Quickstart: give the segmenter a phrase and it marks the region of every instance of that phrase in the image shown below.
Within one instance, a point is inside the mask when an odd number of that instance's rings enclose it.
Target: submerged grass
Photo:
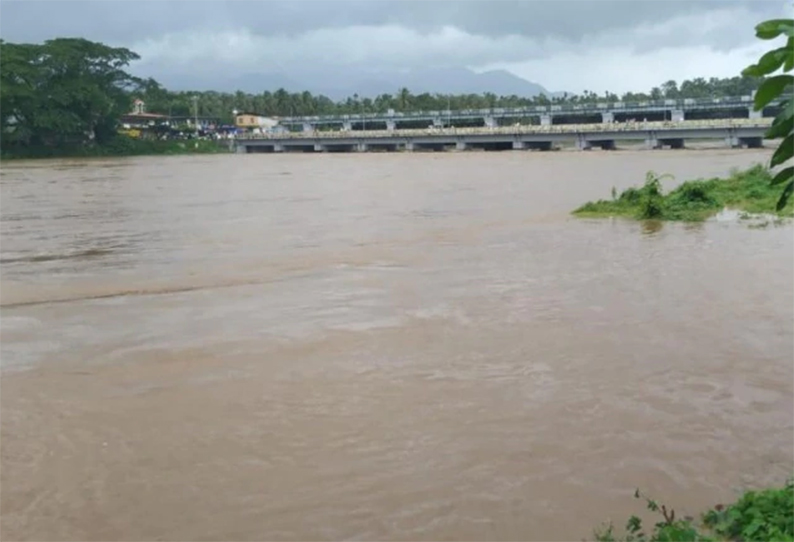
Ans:
[[[726,208],[740,210],[750,214],[765,214],[787,217],[794,216],[794,199],[790,201],[781,211],[776,211],[776,204],[780,195],[780,187],[771,185],[772,176],[767,168],[757,165],[746,170],[732,172],[728,178],[699,179],[685,182],[667,194],[663,194],[661,187],[661,177],[652,172],[647,173],[645,184],[641,187],[630,187],[618,196],[613,188],[612,199],[589,202],[575,210],[573,214],[582,217],[624,217],[642,220],[649,219],[677,221],[699,222],[715,215]]]

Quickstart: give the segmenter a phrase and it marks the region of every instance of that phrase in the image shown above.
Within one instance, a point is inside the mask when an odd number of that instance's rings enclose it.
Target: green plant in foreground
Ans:
[[[621,537],[616,535],[614,526],[610,524],[594,532],[594,539],[599,542],[710,542],[714,541],[759,542],[794,542],[794,480],[790,479],[782,488],[771,488],[759,491],[748,491],[735,503],[726,507],[719,505],[702,516],[702,525],[696,525],[693,518],[676,519],[674,511],[641,494],[638,489],[635,493],[635,498],[645,500],[647,509],[662,516],[661,520],[656,523],[646,532],[641,519],[636,516],[630,517],[625,526],[625,534]]]
[[[717,534],[730,540],[759,541],[780,541],[785,542],[794,540],[794,479],[790,479],[783,488],[760,491],[748,491],[735,503],[728,507],[717,507],[704,515],[704,523]]]
[[[770,139],[784,138],[770,160],[770,168],[785,164],[794,154],[794,99],[792,99],[792,90],[794,83],[794,76],[788,74],[794,67],[794,19],[775,19],[762,22],[755,27],[757,37],[764,40],[776,39],[781,36],[787,37],[786,45],[772,50],[764,54],[757,63],[746,68],[741,74],[745,76],[765,77],[782,68],[783,73],[767,78],[757,90],[754,100],[755,110],[761,110],[776,98],[783,96],[788,98],[782,104],[780,113],[776,116],[771,127],[766,131],[765,138]],[[789,166],[779,171],[771,181],[773,185],[784,185],[776,206],[779,211],[785,207],[794,189],[794,166]]]
[[[693,524],[691,518],[676,519],[674,510],[670,509],[643,495],[636,489],[634,497],[645,501],[647,509],[662,516],[661,520],[654,524],[650,532],[646,533],[641,519],[637,516],[631,516],[625,526],[626,533],[623,539],[615,536],[614,527],[610,524],[604,528],[594,532],[596,542],[671,542],[675,541],[686,542],[709,542],[713,539],[699,532]]]

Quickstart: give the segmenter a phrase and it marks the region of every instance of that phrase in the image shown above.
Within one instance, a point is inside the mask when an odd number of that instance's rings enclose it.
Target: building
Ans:
[[[139,135],[141,131],[151,129],[168,121],[168,116],[159,114],[149,113],[145,112],[145,104],[141,99],[136,99],[133,103],[132,111],[120,117],[121,128],[126,131],[131,131],[132,134]]]
[[[256,129],[265,131],[273,131],[279,124],[278,119],[248,112],[235,112],[235,124],[237,128],[248,130],[252,130]]]

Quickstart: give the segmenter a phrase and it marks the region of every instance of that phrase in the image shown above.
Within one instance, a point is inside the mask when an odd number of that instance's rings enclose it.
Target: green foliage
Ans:
[[[638,200],[639,209],[637,214],[637,218],[642,219],[661,219],[664,214],[664,200],[662,195],[661,178],[653,172],[646,173],[646,181],[640,193]]]
[[[587,203],[574,211],[575,215],[586,217],[624,217],[642,220],[648,219],[695,222],[704,220],[726,208],[738,209],[755,214],[768,213],[786,217],[794,215],[794,200],[778,210],[779,192],[769,171],[758,164],[748,170],[735,172],[725,179],[703,179],[684,182],[666,195],[662,192],[661,181],[664,177],[649,171],[644,185],[640,188],[632,187],[625,190],[616,198]]]
[[[761,491],[748,491],[735,503],[727,507],[716,507],[705,514],[703,518],[706,525],[718,535],[733,540],[742,540],[746,542],[759,541],[778,541],[783,542],[794,541],[794,480],[789,480],[783,488],[774,488]]]
[[[702,515],[702,525],[696,525],[693,518],[676,519],[674,511],[644,496],[637,489],[635,498],[644,500],[649,511],[660,514],[661,518],[647,533],[641,518],[632,515],[625,524],[625,536],[617,536],[613,525],[609,524],[595,531],[593,536],[597,542],[708,542],[719,540],[750,542],[794,542],[794,481],[790,480],[781,488],[771,488],[760,491],[748,491],[735,503],[726,507],[719,505]]]
[[[18,147],[2,147],[2,159],[54,158],[65,157],[137,156],[148,155],[170,155],[227,153],[230,149],[222,143],[211,140],[185,140],[187,141],[137,139],[122,135],[118,135],[103,144],[91,146],[81,145]]]
[[[123,48],[115,48],[83,39],[59,38],[40,44],[16,44],[0,41],[0,121],[4,146],[66,146],[91,141],[103,143],[115,137],[118,116],[129,110],[130,102],[129,91],[138,81],[123,70],[130,62],[139,58],[137,54]]]
[[[625,526],[626,535],[622,537],[616,537],[612,523],[594,532],[594,537],[597,542],[712,542],[713,539],[698,531],[690,519],[676,519],[674,510],[668,510],[666,506],[646,497],[636,490],[635,498],[644,500],[648,510],[661,516],[661,520],[655,523],[648,533],[645,528],[641,519],[637,516],[631,516]]]
[[[772,101],[780,97],[785,98],[780,111],[764,136],[769,139],[783,138],[770,161],[770,168],[785,164],[794,154],[794,98],[791,93],[794,88],[794,76],[786,74],[794,68],[794,19],[776,19],[762,22],[756,26],[756,36],[764,41],[782,37],[786,38],[786,45],[772,50],[764,54],[756,64],[750,66],[743,71],[743,76],[752,77],[767,77],[781,69],[786,73],[771,76],[765,79],[758,89],[754,101],[755,110],[761,110]],[[777,210],[784,209],[794,189],[794,168],[785,168],[774,177],[773,184],[785,184],[777,202]]]

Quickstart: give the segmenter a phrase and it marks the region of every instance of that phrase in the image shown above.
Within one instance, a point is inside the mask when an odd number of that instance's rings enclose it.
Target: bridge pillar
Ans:
[[[577,140],[577,149],[580,150],[591,150],[592,148],[592,143],[588,141],[584,138],[580,136]]]
[[[495,117],[489,116],[485,116],[484,119],[485,126],[490,128],[494,128],[497,126]]]
[[[658,140],[655,136],[651,135],[648,135],[645,140],[645,145],[647,149],[656,149],[660,148],[660,146]]]
[[[540,116],[540,124],[543,126],[548,126],[552,125],[552,116],[547,114],[545,114]]]
[[[390,131],[394,131],[396,128],[396,122],[393,120],[387,120],[386,122],[387,130]]]
[[[235,152],[239,154],[246,153],[247,153],[247,149],[246,146],[238,143],[235,147]]]
[[[356,150],[359,152],[366,152],[368,149],[368,145],[365,143],[358,143],[356,146]]]
[[[283,144],[274,144],[273,149],[274,152],[284,152],[285,150],[285,148]]]
[[[303,132],[305,133],[309,133],[314,131],[314,126],[310,123],[303,123]]]
[[[603,112],[601,113],[602,119],[602,123],[613,123],[614,121],[614,113],[612,112]]]
[[[674,122],[683,122],[685,119],[685,115],[683,110],[671,110],[671,121]]]
[[[466,142],[464,141],[457,141],[456,144],[456,150],[461,151],[466,151],[468,147]]]
[[[317,152],[323,152],[327,151],[327,147],[321,144],[314,144],[314,151]]]
[[[525,142],[521,141],[513,141],[513,149],[516,150],[523,150],[527,148]]]
[[[763,116],[763,110],[759,110],[757,111],[752,107],[749,108],[749,118],[752,119],[761,119]]]
[[[415,146],[413,142],[409,141],[405,143],[405,150],[408,151],[413,151],[415,150]]]
[[[350,121],[344,121],[343,124],[343,130],[348,131],[352,131],[352,122]]]

